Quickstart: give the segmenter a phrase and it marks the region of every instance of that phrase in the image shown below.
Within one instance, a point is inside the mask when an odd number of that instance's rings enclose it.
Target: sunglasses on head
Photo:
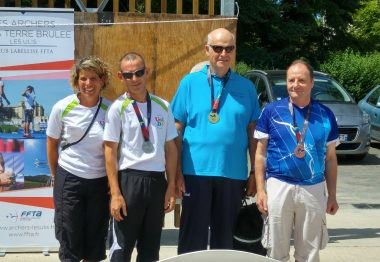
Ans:
[[[133,72],[121,72],[122,75],[124,79],[132,79],[134,75],[137,77],[142,77],[145,73],[145,68],[141,68],[143,69],[139,69]]]
[[[216,45],[209,45],[213,50],[214,52],[218,53],[222,53],[224,49],[226,52],[227,53],[231,53],[235,48],[235,46],[225,46],[227,47]]]

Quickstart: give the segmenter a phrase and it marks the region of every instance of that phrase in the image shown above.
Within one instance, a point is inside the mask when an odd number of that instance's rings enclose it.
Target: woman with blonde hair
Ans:
[[[98,58],[92,57],[86,57],[76,62],[72,69],[70,81],[75,93],[59,101],[54,105],[50,115],[47,130],[47,152],[49,165],[54,186],[55,221],[55,235],[60,244],[59,257],[61,261],[100,261],[106,258],[106,239],[109,217],[109,206],[108,187],[104,161],[103,140],[103,133],[106,111],[110,102],[100,96],[102,90],[107,87],[110,74],[108,66]]]

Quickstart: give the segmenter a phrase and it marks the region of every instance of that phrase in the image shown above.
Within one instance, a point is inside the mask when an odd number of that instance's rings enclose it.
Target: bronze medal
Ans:
[[[219,113],[214,112],[210,112],[209,117],[208,115],[209,122],[211,122],[213,124],[217,123],[220,119],[219,115],[217,114]]]
[[[303,145],[302,144],[298,144],[294,151],[294,153],[297,158],[301,158],[305,157],[306,152]]]
[[[294,151],[295,156],[298,158],[304,158],[306,154],[305,148],[304,145],[306,133],[307,128],[308,128],[310,112],[311,112],[311,103],[309,103],[306,115],[304,121],[301,133],[299,132],[298,127],[295,116],[293,105],[289,97],[289,110],[291,115],[293,119],[293,125],[296,136],[297,145]]]

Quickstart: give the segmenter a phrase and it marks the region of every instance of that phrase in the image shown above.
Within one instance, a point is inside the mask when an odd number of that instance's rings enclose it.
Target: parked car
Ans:
[[[337,120],[339,131],[339,135],[340,143],[337,148],[337,155],[344,155],[358,160],[364,158],[368,153],[370,145],[370,124],[368,114],[362,111],[347,91],[335,80],[327,74],[314,71],[314,86],[312,90],[312,98],[319,101],[330,108],[333,112]],[[286,84],[286,70],[271,70],[267,71],[257,70],[250,70],[246,76],[256,85],[259,102],[262,108],[266,104],[289,96],[288,95]]]
[[[376,140],[380,141],[380,85],[376,85],[362,100],[360,100],[358,104],[361,109],[369,115],[371,123],[371,129],[370,133],[372,138]]]

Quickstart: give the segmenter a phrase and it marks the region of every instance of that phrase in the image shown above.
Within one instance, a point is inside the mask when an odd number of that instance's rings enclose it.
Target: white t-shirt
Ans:
[[[103,98],[97,117],[91,128],[84,139],[61,152],[59,156],[58,164],[67,171],[79,177],[90,179],[100,178],[106,176],[103,142],[103,136],[106,112],[111,102]],[[90,108],[80,105],[78,97],[74,94],[67,97],[57,102],[53,107],[50,115],[46,132],[47,136],[57,139],[61,139],[61,146],[78,141],[83,135],[90,124],[97,109],[98,105]]]
[[[160,172],[165,171],[165,149],[164,151],[165,142],[174,139],[177,135],[177,131],[175,127],[173,115],[168,102],[156,96],[150,94],[151,100],[151,119],[149,127],[149,138],[154,147],[153,153],[143,153],[142,146],[144,140],[138,119],[131,103],[126,94],[124,94],[117,99],[111,106],[107,114],[104,135],[104,140],[119,143],[119,171],[128,168],[147,171],[156,171]],[[147,124],[147,103],[137,103],[146,126]]]
[[[25,92],[25,94],[23,95],[25,98],[25,108],[26,110],[30,110],[34,109],[35,95],[31,93]]]

